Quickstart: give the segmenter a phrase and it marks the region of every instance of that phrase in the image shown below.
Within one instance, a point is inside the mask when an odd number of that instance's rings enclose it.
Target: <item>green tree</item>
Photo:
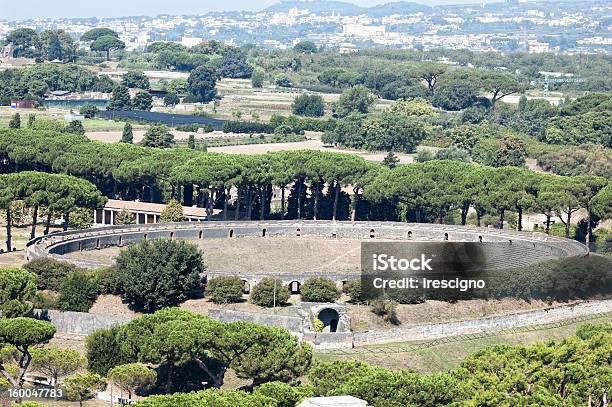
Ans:
[[[56,329],[51,323],[30,318],[21,317],[15,318],[0,318],[0,342],[6,346],[13,346],[17,352],[18,370],[15,374],[11,374],[5,367],[3,363],[0,363],[0,372],[11,385],[13,387],[17,389],[21,389],[25,381],[25,375],[30,365],[32,358],[30,351],[32,347],[47,343],[55,335]]]
[[[96,40],[101,37],[106,36],[113,36],[117,38],[119,37],[119,34],[113,30],[108,28],[95,28],[88,31],[81,35],[80,41],[87,42],[91,42]]]
[[[171,147],[174,143],[174,136],[166,125],[161,124],[157,124],[149,127],[147,131],[144,135],[140,145],[147,147],[166,148]]]
[[[327,278],[313,277],[307,279],[300,287],[301,294],[303,301],[312,302],[332,302],[339,298],[340,293],[336,286],[335,282]]]
[[[9,128],[19,129],[21,126],[21,120],[20,115],[19,113],[15,113],[11,118],[9,122]]]
[[[188,142],[187,144],[189,149],[195,149],[196,145],[195,144],[195,135],[191,134],[189,134],[188,138]]]
[[[111,369],[108,373],[108,379],[118,386],[119,388],[128,393],[128,399],[131,399],[133,393],[140,389],[146,389],[155,385],[157,378],[157,373],[152,369],[142,364],[136,363],[131,363],[117,366]]]
[[[264,83],[265,75],[263,71],[259,69],[255,69],[251,77],[252,87],[255,88],[262,88]]]
[[[170,90],[164,97],[164,105],[173,107],[180,103],[180,99],[176,92],[171,92]]]
[[[131,70],[122,76],[121,84],[129,88],[136,88],[146,90],[150,89],[150,82],[147,76],[141,71],[133,71]]]
[[[205,295],[210,298],[213,303],[218,304],[238,303],[242,300],[242,296],[245,283],[238,277],[224,276],[216,277],[207,282],[205,291]]]
[[[36,42],[37,35],[36,31],[30,28],[19,28],[8,33],[6,37],[6,42],[13,45],[14,49],[12,57],[23,57],[30,58],[34,56],[33,49]]]
[[[143,91],[139,91],[134,97],[131,102],[132,108],[133,110],[150,111],[152,107],[153,103],[153,98],[149,92]]]
[[[181,222],[185,220],[183,212],[183,208],[179,201],[172,199],[174,200],[170,200],[160,215],[159,221],[162,223]]]
[[[428,90],[431,95],[433,95],[435,91],[435,87],[438,81],[439,77],[445,73],[447,69],[447,65],[436,63],[421,63],[412,71],[411,76],[418,79],[423,80],[427,85]]]
[[[99,285],[95,276],[90,273],[77,271],[68,274],[67,279],[61,284],[59,292],[58,305],[61,310],[81,312],[88,312],[91,307],[99,295]]]
[[[133,132],[132,125],[129,123],[125,123],[122,134],[121,142],[129,144],[133,144]]]
[[[134,214],[129,211],[125,209],[122,209],[117,215],[115,218],[115,224],[120,225],[127,225],[136,224],[136,218],[135,214]]]
[[[97,393],[105,390],[107,386],[106,380],[101,376],[95,373],[82,373],[71,376],[65,379],[64,383],[66,391],[66,397],[71,401],[79,401],[79,406],[83,407],[83,401],[93,398]]]
[[[250,301],[255,304],[264,307],[282,306],[289,300],[289,292],[288,287],[280,280],[272,277],[268,277],[261,280],[252,290],[250,297]]]
[[[506,96],[523,91],[523,86],[510,74],[493,71],[481,72],[479,79],[480,84],[485,91],[491,94],[491,105],[495,106],[497,101]]]
[[[130,110],[132,109],[130,96],[128,88],[126,86],[119,84],[114,87],[112,91],[111,100],[108,106],[107,105],[107,110]]]
[[[87,369],[92,372],[105,376],[111,368],[122,364],[127,363],[127,358],[122,351],[119,343],[117,340],[118,328],[114,327],[109,329],[99,329],[87,336],[85,345],[87,364]]]
[[[13,318],[27,315],[32,311],[33,305],[32,301],[34,300],[36,293],[36,286],[37,276],[29,271],[15,268],[0,268],[0,309],[3,318]]]
[[[90,48],[92,51],[105,52],[107,61],[110,61],[110,57],[111,51],[125,49],[125,43],[114,36],[110,35],[104,35],[99,37],[91,43]]]
[[[99,110],[94,104],[89,103],[84,105],[80,108],[79,113],[85,116],[85,118],[93,118],[98,114]]]
[[[86,360],[76,351],[71,349],[54,347],[46,347],[42,348],[36,348],[31,350],[32,358],[32,365],[33,369],[47,376],[52,384],[57,389],[61,378],[76,372],[85,365]]]
[[[85,130],[83,125],[81,121],[77,120],[73,120],[64,128],[64,132],[74,134],[83,135],[85,134]]]
[[[383,165],[391,169],[395,168],[400,161],[400,160],[394,153],[390,151],[385,157],[383,160]]]
[[[24,265],[24,269],[36,275],[37,277],[38,289],[43,290],[49,290],[58,291],[61,285],[69,273],[74,272],[78,270],[83,271],[71,263],[61,261],[48,257],[44,257],[40,258],[34,259]]]
[[[298,42],[293,48],[296,52],[304,54],[312,54],[317,53],[318,49],[318,48],[314,42],[306,40],[305,40]]]
[[[442,82],[437,87],[433,95],[432,102],[433,106],[441,108],[445,110],[456,111],[471,107],[477,100],[477,92],[473,83],[468,80],[454,79],[456,80]]]
[[[201,287],[200,276],[205,269],[202,263],[202,255],[195,245],[183,241],[163,240],[157,240],[151,241],[145,240],[131,246],[121,252],[116,261],[119,280],[124,288],[124,297],[130,304],[147,312],[151,312],[161,308],[179,304],[191,296],[193,292]]]
[[[292,107],[293,114],[310,117],[322,117],[324,114],[325,105],[323,99],[320,95],[314,95],[304,94],[296,97],[293,102]]]
[[[357,85],[343,91],[338,101],[335,106],[335,114],[339,117],[345,117],[353,113],[368,113],[373,105],[376,98],[372,94],[369,89],[362,85]]]
[[[44,60],[51,61],[55,60],[64,61],[72,61],[76,54],[76,48],[72,37],[65,31],[61,29],[57,30],[53,29],[48,29],[39,33],[34,39],[34,43],[36,50],[36,55]]]
[[[195,98],[198,102],[207,103],[215,99],[216,95],[216,88],[217,74],[214,69],[206,66],[199,66],[190,73],[188,80],[187,89]]]
[[[255,395],[261,395],[269,397],[277,401],[278,403],[278,407],[295,407],[305,398],[314,396],[315,394],[313,386],[309,385],[292,385],[281,382],[269,382],[263,384],[255,389],[253,393]]]

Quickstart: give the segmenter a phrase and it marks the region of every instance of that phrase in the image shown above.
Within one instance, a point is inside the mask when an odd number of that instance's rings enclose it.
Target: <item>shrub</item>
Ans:
[[[293,114],[310,117],[320,117],[324,116],[325,104],[322,97],[318,95],[303,94],[296,97],[293,102],[292,107]]]
[[[309,302],[331,302],[335,300],[340,296],[340,292],[338,290],[334,281],[324,278],[317,277],[308,279],[301,285],[301,295],[303,300]]]
[[[136,224],[136,215],[126,209],[122,209],[117,215],[115,218],[115,224],[120,225],[127,225]]]
[[[343,291],[348,294],[352,303],[360,304],[364,302],[363,294],[360,280],[351,280],[346,282],[344,286]]]
[[[100,292],[97,279],[95,274],[85,272],[77,271],[69,274],[66,279],[62,284],[59,291],[58,306],[60,310],[82,312],[87,312],[96,300]]]
[[[94,104],[89,103],[84,105],[80,108],[79,112],[87,118],[92,118],[96,116],[98,114],[99,110]]]
[[[297,405],[305,398],[314,396],[315,392],[313,386],[309,385],[303,385],[295,386],[285,383],[275,381],[277,382],[271,382],[265,383],[256,388],[253,394],[256,395],[263,395],[275,399],[278,403],[277,407],[293,407]]]
[[[270,134],[274,133],[275,126],[269,123],[250,122],[238,121],[226,121],[223,126],[223,133],[263,133]]]
[[[173,199],[173,200],[169,201],[168,203],[161,213],[159,219],[160,223],[181,222],[185,220],[183,212],[183,208],[179,201]]]
[[[373,313],[377,315],[382,317],[386,322],[389,322],[395,325],[399,324],[400,322],[397,316],[396,309],[397,311],[397,302],[390,300],[376,300],[371,303],[371,309]]]
[[[99,290],[101,294],[112,294],[119,295],[123,294],[123,289],[116,267],[111,267],[107,268],[100,269],[93,271],[95,272],[98,283]]]
[[[201,288],[200,281],[200,276],[205,270],[202,261],[202,255],[196,246],[183,241],[163,240],[143,240],[121,252],[117,259],[116,264],[119,281],[124,290],[124,297],[130,304],[147,312],[151,312],[166,307],[177,305],[189,298],[195,290]]]
[[[136,363],[131,363],[113,367],[108,373],[108,378],[114,382],[117,386],[128,393],[128,398],[132,399],[132,393],[134,393],[138,390],[151,388],[155,383],[157,379],[157,375],[156,371],[142,364]]]
[[[68,378],[64,381],[67,399],[71,401],[78,401],[81,406],[83,405],[82,401],[95,397],[96,393],[105,390],[107,386],[106,380],[98,374],[86,372],[74,375]]]
[[[87,370],[106,376],[110,368],[126,363],[127,361],[117,341],[117,332],[118,328],[113,328],[109,329],[100,329],[95,331],[88,336],[86,340],[86,356],[88,363]]]
[[[207,282],[205,294],[210,297],[211,301],[217,304],[234,303],[241,301],[244,286],[244,282],[238,277],[216,277]]]
[[[281,280],[270,277],[268,277],[261,280],[253,289],[250,296],[251,302],[259,306],[268,307],[276,306],[285,304],[289,298],[289,292],[287,286],[285,286]]]
[[[43,290],[48,290],[59,291],[62,282],[66,279],[67,275],[80,269],[74,265],[66,262],[62,262],[51,258],[41,258],[39,259],[35,259],[22,266],[27,270],[37,275],[38,276],[37,283],[38,289]]]

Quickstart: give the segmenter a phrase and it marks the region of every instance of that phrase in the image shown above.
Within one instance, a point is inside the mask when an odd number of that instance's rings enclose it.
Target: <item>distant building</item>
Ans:
[[[68,122],[77,121],[82,121],[86,118],[85,117],[84,115],[76,114],[68,114],[64,115],[64,121]]]
[[[18,100],[12,99],[11,102],[11,108],[15,108],[30,109],[34,108],[34,102],[30,100]]]
[[[332,396],[330,397],[315,397],[307,398],[297,405],[297,407],[368,407],[367,402],[358,398],[351,396]]]
[[[192,47],[196,45],[197,45],[203,41],[203,38],[199,37],[182,37],[181,40],[181,45],[185,46],[186,47]]]
[[[378,26],[374,26],[358,24],[344,24],[343,27],[343,36],[356,37],[366,38],[379,37],[384,36],[386,32],[386,27],[383,25]]]
[[[9,44],[3,47],[0,54],[0,57],[5,58],[13,58],[14,48],[13,44],[9,43]]]

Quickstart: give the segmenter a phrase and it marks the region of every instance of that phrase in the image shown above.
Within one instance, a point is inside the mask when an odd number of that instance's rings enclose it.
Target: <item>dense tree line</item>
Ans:
[[[5,211],[6,227],[6,245],[7,251],[13,251],[11,231],[12,224],[11,213],[12,204],[17,201],[22,201],[28,207],[32,209],[32,226],[31,237],[34,238],[36,228],[38,220],[38,210],[44,207],[47,213],[46,228],[47,232],[53,212],[64,216],[64,230],[68,229],[69,216],[71,212],[78,208],[98,208],[104,205],[106,200],[93,184],[83,179],[71,176],[59,174],[52,174],[33,171],[24,171],[16,173],[0,175],[0,207]]]
[[[496,168],[457,161],[441,160],[393,168],[371,163],[352,155],[311,151],[280,152],[254,156],[213,154],[183,148],[161,149],[142,147],[124,143],[110,144],[92,141],[81,136],[20,130],[2,130],[0,134],[0,155],[8,160],[5,171],[35,170],[61,173],[86,178],[108,197],[158,202],[168,201],[173,197],[190,206],[195,204],[205,208],[210,216],[214,208],[224,209],[224,216],[228,217],[228,209],[234,209],[234,218],[260,219],[281,218],[408,220],[420,222],[455,222],[465,224],[470,206],[476,210],[478,225],[485,214],[498,216],[498,227],[504,227],[506,215],[512,212],[518,214],[517,228],[522,230],[522,215],[528,211],[543,213],[548,219],[557,214],[565,224],[568,238],[572,217],[581,207],[588,211],[591,225],[598,220],[593,208],[612,206],[606,199],[595,198],[608,182],[605,178],[589,176],[563,177],[537,173],[517,167],[502,167]],[[274,186],[281,189],[281,207],[274,209],[271,204]],[[342,190],[348,186],[354,188],[352,198]]]
[[[102,92],[110,92],[113,88],[113,83],[108,76],[97,76],[93,73],[81,67],[74,65],[48,64],[37,64],[20,69],[7,70],[0,72],[0,105],[10,104],[10,99],[23,99],[40,100],[46,92],[60,90],[75,92],[95,91]]]

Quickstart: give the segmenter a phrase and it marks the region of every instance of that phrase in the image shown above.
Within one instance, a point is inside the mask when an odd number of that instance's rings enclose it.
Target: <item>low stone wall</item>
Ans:
[[[354,346],[404,341],[425,341],[444,337],[486,332],[492,332],[512,328],[556,322],[582,316],[608,313],[612,312],[612,300],[604,300],[557,307],[545,310],[532,311],[509,315],[498,316],[480,319],[433,324],[400,327],[388,329],[354,333]]]
[[[34,317],[39,319],[48,321],[53,324],[58,332],[82,335],[87,335],[98,329],[110,328],[114,326],[119,326],[128,322],[133,318],[118,316],[66,311],[50,310],[40,310],[38,309],[34,311]]]
[[[208,311],[210,317],[216,320],[224,322],[229,322],[246,321],[255,323],[283,328],[301,337],[303,333],[303,318],[281,315],[259,313],[217,309],[212,309]]]

